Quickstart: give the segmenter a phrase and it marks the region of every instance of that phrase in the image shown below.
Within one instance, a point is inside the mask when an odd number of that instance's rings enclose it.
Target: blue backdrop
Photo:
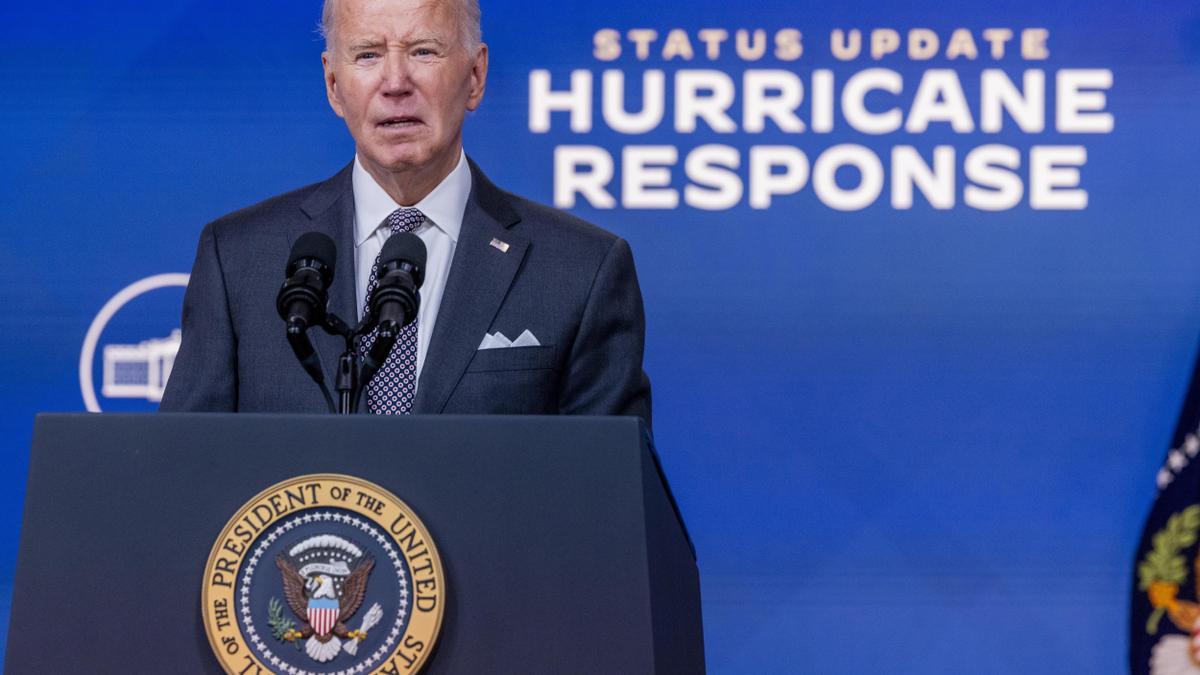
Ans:
[[[1126,615],[1136,538],[1168,443],[1200,335],[1200,10],[1193,1],[1002,1],[947,8],[941,2],[483,2],[485,39],[491,47],[490,83],[482,109],[467,121],[465,146],[501,187],[553,204],[556,154],[573,146],[595,146],[616,165],[610,208],[579,195],[572,210],[631,241],[648,314],[646,367],[653,380],[657,444],[698,548],[707,650],[712,673],[885,672],[1118,672],[1125,665]],[[8,598],[34,413],[85,409],[81,356],[87,334],[97,335],[94,358],[83,359],[99,407],[107,410],[153,409],[153,387],[146,394],[102,391],[105,347],[127,345],[125,356],[147,354],[178,325],[179,288],[167,287],[133,297],[109,321],[93,324],[107,303],[130,283],[164,273],[187,273],[201,226],[229,211],[331,175],[353,157],[344,124],[328,108],[320,78],[319,2],[7,3],[0,8],[0,597]],[[936,146],[954,151],[950,208],[935,208],[918,188],[911,209],[893,201],[894,147],[909,146],[933,165]],[[1042,71],[1045,87],[1043,129],[1003,113],[1000,131],[986,131],[983,70],[1002,70],[1018,89],[1025,71]],[[665,120],[646,133],[621,133],[602,115],[602,78],[607,69],[625,73],[628,109],[636,113],[654,92],[642,95],[642,74],[653,70],[665,75]],[[735,88],[728,131],[676,123],[680,71],[720,84],[723,75]],[[763,104],[750,102],[743,77],[751,70],[781,71],[802,84],[796,115],[806,130],[787,129],[786,115],[768,118],[760,133],[745,120]],[[666,146],[677,159],[666,164],[667,183],[681,196],[673,210],[640,206],[622,183],[638,146]],[[969,204],[967,158],[979,145],[1005,145],[1020,165],[991,183],[982,170],[970,175],[993,189],[1015,176],[1021,195],[998,211]],[[716,211],[686,199],[688,185],[707,184],[684,166],[694,148],[723,145],[737,160],[723,175],[745,189]],[[592,73],[590,131],[573,131],[567,111],[550,112],[548,132],[535,131],[533,111],[546,103],[532,82],[544,70],[553,91],[567,91],[574,71]],[[894,74],[904,86],[864,96],[868,114],[896,108],[908,126],[881,134],[863,132],[840,94],[855,75],[874,68]],[[766,167],[780,187],[767,208],[752,208],[753,146],[791,147],[803,154],[814,179],[799,182],[797,168]],[[879,159],[882,190],[864,208],[848,211],[830,205],[871,171],[817,159],[847,145]],[[1059,155],[1060,175],[1032,168],[1034,146],[1084,148],[1086,163]],[[833,80],[832,131],[821,131],[815,70]],[[109,350],[112,386],[145,378],[146,361],[118,367],[121,349]],[[835,54],[834,29],[859,30],[864,53],[844,61]],[[969,127],[950,84],[924,93],[920,83],[946,70],[961,85]],[[1036,201],[1034,184],[1088,204],[1053,210]],[[723,28],[730,36],[711,59],[700,30]],[[1008,28],[1014,36],[997,59],[987,29]],[[1083,93],[1071,98],[1061,71],[1085,71]],[[1081,124],[1059,111],[1061,98],[1081,111]],[[762,29],[769,47],[760,59],[752,30]],[[821,164],[837,185],[813,186]]]

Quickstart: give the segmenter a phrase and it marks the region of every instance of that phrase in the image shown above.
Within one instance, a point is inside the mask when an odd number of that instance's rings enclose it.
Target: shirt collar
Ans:
[[[472,186],[472,178],[465,152],[461,150],[458,165],[426,197],[413,206],[421,211],[426,219],[457,243],[467,202]],[[383,223],[387,216],[400,207],[364,168],[356,154],[352,175],[352,185],[355,207],[355,247],[361,246]]]

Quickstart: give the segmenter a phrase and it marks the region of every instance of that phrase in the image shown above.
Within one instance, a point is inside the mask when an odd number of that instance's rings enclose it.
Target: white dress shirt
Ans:
[[[418,313],[416,378],[418,384],[437,317],[472,185],[471,173],[464,152],[460,152],[459,162],[449,175],[422,200],[412,206],[424,213],[425,219],[413,232],[425,242],[427,253],[424,281],[419,291],[421,300]],[[355,252],[356,310],[360,319],[363,311],[371,268],[391,232],[384,222],[387,216],[400,207],[369,174],[356,156],[352,176],[355,211]]]

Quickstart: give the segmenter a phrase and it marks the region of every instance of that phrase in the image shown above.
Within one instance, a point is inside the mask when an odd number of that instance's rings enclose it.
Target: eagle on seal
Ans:
[[[364,631],[347,629],[345,625],[356,613],[364,600],[368,577],[374,566],[374,560],[368,556],[363,557],[342,583],[339,593],[332,576],[325,574],[315,574],[310,577],[302,576],[286,557],[281,555],[276,558],[276,564],[282,574],[284,593],[287,603],[300,622],[301,630],[288,630],[282,638],[286,641],[308,638],[305,647],[309,656],[320,662],[325,662],[334,658],[342,648],[342,639],[361,640],[367,636]]]

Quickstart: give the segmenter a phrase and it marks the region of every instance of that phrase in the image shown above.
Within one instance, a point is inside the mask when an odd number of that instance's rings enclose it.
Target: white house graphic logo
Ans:
[[[130,334],[127,326],[114,341],[103,346],[100,394],[107,399],[137,400],[157,404],[162,398],[180,342],[178,323],[179,307],[172,304],[170,317],[156,317],[160,322],[169,320],[170,326],[163,324],[164,328],[149,334],[142,333],[142,340],[120,339]],[[102,337],[116,315],[132,301],[160,289],[187,287],[188,274],[160,274],[140,280],[124,288],[104,305],[88,329],[80,356],[79,369],[81,392],[87,411],[102,412],[94,381],[95,356]]]
[[[137,344],[110,344],[103,348],[103,374],[102,395],[111,398],[142,398],[151,402],[160,402],[180,343],[180,332],[177,328],[166,338],[145,340]]]

